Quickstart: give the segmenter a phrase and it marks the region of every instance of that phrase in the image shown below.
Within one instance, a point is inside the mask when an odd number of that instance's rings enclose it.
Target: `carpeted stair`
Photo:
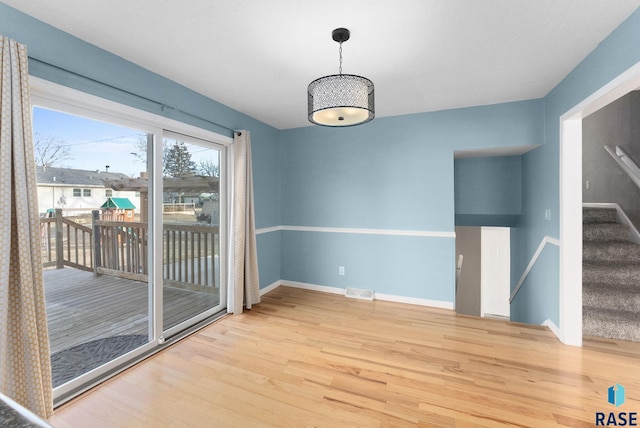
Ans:
[[[627,226],[616,222],[616,209],[602,208],[583,208],[583,334],[640,342],[640,246],[628,240],[629,232]]]

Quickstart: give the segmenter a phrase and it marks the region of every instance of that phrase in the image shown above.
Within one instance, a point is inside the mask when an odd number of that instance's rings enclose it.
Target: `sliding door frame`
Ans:
[[[161,258],[159,263],[155,263],[156,259],[162,255],[162,150],[156,149],[162,146],[165,130],[210,142],[220,150],[220,178],[225,184],[221,184],[221,198],[224,192],[224,206],[221,199],[221,221],[220,240],[220,287],[227,291],[228,285],[227,269],[228,261],[227,247],[228,233],[227,191],[231,178],[226,164],[228,148],[233,142],[232,138],[201,128],[111,101],[35,77],[30,75],[31,105],[136,129],[153,135],[153,144],[148,144],[147,169],[151,178],[149,185],[149,223],[153,231],[149,236],[149,248],[153,248],[149,255],[149,265],[155,267],[149,276],[149,342],[142,346],[68,382],[53,389],[54,406],[58,406],[131,366],[145,356],[160,349],[163,342],[162,289],[163,275]],[[221,293],[221,305],[226,305]]]

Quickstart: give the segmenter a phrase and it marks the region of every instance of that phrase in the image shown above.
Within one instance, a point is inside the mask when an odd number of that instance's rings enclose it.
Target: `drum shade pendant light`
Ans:
[[[340,58],[339,74],[325,76],[312,81],[308,87],[308,118],[310,122],[318,125],[334,127],[342,127],[359,125],[370,121],[375,117],[374,100],[374,85],[371,80],[361,76],[346,74],[342,74],[342,43],[349,40],[350,34],[349,29],[339,28],[332,32],[332,39],[340,44],[339,52]]]

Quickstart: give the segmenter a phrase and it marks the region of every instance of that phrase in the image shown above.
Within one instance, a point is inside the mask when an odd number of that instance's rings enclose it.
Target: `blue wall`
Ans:
[[[552,245],[547,245],[544,251],[543,251],[524,282],[520,291],[512,303],[511,308],[511,321],[522,322],[532,324],[541,324],[549,319],[556,325],[558,325],[558,314],[559,308],[555,298],[553,296],[557,293],[558,273],[559,247]]]
[[[541,100],[521,102],[378,119],[359,127],[340,129],[309,127],[281,131],[282,225],[312,228],[307,230],[286,230],[282,237],[282,275],[285,280],[342,288],[346,286],[371,289],[380,293],[449,302],[453,302],[454,274],[454,151],[475,148],[539,145],[543,138],[543,104]],[[517,158],[506,161],[510,172],[519,176],[519,162]],[[418,236],[404,236],[387,231],[412,231]],[[506,211],[517,210],[519,203],[505,204]],[[317,227],[338,228],[337,232],[317,231]],[[343,228],[365,229],[355,233],[344,233]],[[346,276],[338,276],[338,266],[345,266]],[[495,171],[490,171],[488,179],[495,182]],[[443,232],[449,236],[431,236],[432,232]],[[512,192],[519,199],[517,183]],[[476,179],[482,181],[488,170]],[[381,230],[388,234],[378,235]]]
[[[30,74],[76,89],[146,111],[204,128],[230,137],[233,129],[248,129],[251,133],[254,166],[256,227],[268,227],[280,224],[279,145],[279,134],[278,130],[127,61],[0,3],[0,33],[28,46]],[[258,236],[261,287],[270,284],[280,278],[280,242],[272,237]],[[163,104],[173,109],[162,109]]]
[[[440,231],[454,231],[454,198],[453,151],[474,148],[519,146],[540,143],[543,138],[543,105],[541,99],[521,102],[378,119],[359,127],[340,129],[309,127],[286,130],[281,132],[282,152],[282,222],[286,225],[374,228]]]
[[[511,227],[516,225],[522,212],[522,156],[502,156],[500,157],[489,157],[456,159],[454,163],[455,195],[455,226],[498,226]]]
[[[451,262],[455,250],[453,238],[432,238],[416,236],[401,236],[352,233],[283,231],[282,270],[283,279],[291,281],[342,288],[351,287],[374,290],[379,293],[447,302],[453,302],[453,287],[451,286],[455,268]],[[345,266],[345,276],[338,276],[338,266]]]

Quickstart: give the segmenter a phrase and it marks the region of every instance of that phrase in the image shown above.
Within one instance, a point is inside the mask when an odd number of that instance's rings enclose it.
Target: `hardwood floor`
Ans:
[[[390,426],[485,427],[516,426],[541,427],[561,426],[572,427],[595,426],[595,412],[640,412],[640,344],[613,340],[586,340],[583,349],[563,345],[545,328],[456,315],[450,311],[389,302],[354,300],[339,296],[285,287],[281,287],[263,296],[263,302],[244,314],[225,318],[170,347],[56,411],[50,422],[56,427],[172,427],[269,426],[280,427],[313,426]],[[607,389],[618,382],[626,388],[626,402],[617,408],[607,402]]]

